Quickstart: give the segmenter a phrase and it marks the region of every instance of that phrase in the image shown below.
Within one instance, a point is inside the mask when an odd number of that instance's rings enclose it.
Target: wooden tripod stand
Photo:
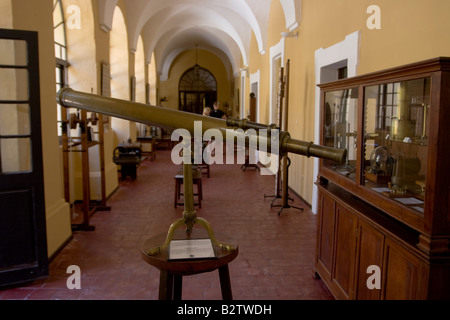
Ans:
[[[275,179],[275,196],[263,196],[266,197],[272,197],[274,198],[271,203],[271,207],[280,207],[278,214],[280,217],[282,210],[289,208],[294,208],[303,211],[303,208],[289,205],[289,200],[293,201],[293,199],[289,197],[288,170],[291,162],[286,153],[280,158],[278,158],[278,169]],[[290,60],[288,60],[286,64],[286,75],[284,75],[284,69],[280,68],[279,81],[278,108],[279,125],[283,131],[287,131],[288,123],[288,113],[289,91],[289,80]],[[282,198],[282,205],[274,205],[275,200]],[[283,99],[285,99],[284,108],[284,112],[283,109]]]

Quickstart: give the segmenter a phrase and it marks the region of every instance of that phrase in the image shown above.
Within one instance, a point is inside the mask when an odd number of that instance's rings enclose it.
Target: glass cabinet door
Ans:
[[[354,181],[356,180],[357,138],[358,108],[358,88],[351,88],[342,90],[326,92],[325,95],[323,134],[323,145],[341,149],[347,149],[347,159],[343,165],[338,165],[334,162],[324,160],[323,165],[349,179]]]
[[[369,86],[364,88],[364,130],[363,134],[364,144],[363,156],[364,166],[364,177],[362,184],[383,195],[394,199],[419,213],[423,213],[425,190],[429,122],[430,94],[430,78],[422,78],[413,80]]]

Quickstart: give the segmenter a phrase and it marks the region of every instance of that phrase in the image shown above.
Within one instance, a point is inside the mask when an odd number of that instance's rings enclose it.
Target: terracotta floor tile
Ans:
[[[49,264],[50,274],[47,278],[17,287],[0,290],[0,299],[24,300],[28,299],[105,300],[158,300],[159,271],[145,262],[141,256],[140,247],[144,240],[153,235],[167,231],[172,222],[182,217],[183,206],[174,209],[173,202],[175,184],[174,176],[180,167],[171,163],[169,150],[159,150],[155,161],[145,160],[138,169],[137,179],[120,181],[120,187],[108,200],[111,211],[96,212],[90,219],[90,224],[96,226],[94,231],[77,231],[73,233],[73,238]],[[278,216],[279,208],[271,207],[272,197],[263,197],[274,193],[274,176],[261,176],[255,169],[240,170],[241,165],[224,165],[212,164],[210,178],[202,177],[203,193],[202,208],[197,210],[198,216],[206,219],[212,225],[214,232],[227,234],[239,243],[239,255],[229,266],[234,299],[242,300],[311,300],[334,299],[321,280],[313,278],[316,218],[302,201],[293,195],[292,205],[303,207],[303,212],[292,208],[286,209]],[[221,299],[218,271],[187,277],[183,278],[183,299],[204,300]],[[68,277],[67,268],[71,265],[78,265],[81,270],[81,290],[68,290],[66,284]]]

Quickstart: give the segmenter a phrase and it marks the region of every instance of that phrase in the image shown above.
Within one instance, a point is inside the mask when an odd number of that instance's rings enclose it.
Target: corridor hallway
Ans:
[[[0,299],[35,300],[158,300],[159,271],[145,262],[141,256],[140,247],[143,242],[154,235],[167,231],[171,223],[182,216],[183,207],[174,208],[174,176],[180,167],[172,163],[169,150],[157,150],[155,161],[145,160],[138,169],[135,182],[129,179],[119,182],[120,187],[107,202],[112,211],[98,212],[90,218],[90,224],[95,226],[95,231],[78,231],[73,233],[73,238],[49,264],[50,274],[48,278],[18,287],[0,290]],[[216,233],[226,233],[239,243],[239,256],[229,266],[234,300],[327,300],[334,299],[321,280],[313,278],[316,218],[305,204],[291,193],[292,205],[304,207],[304,213],[293,208],[285,209],[279,217],[277,207],[271,208],[272,197],[265,199],[264,195],[274,195],[274,176],[261,176],[253,167],[242,172],[240,164],[226,165],[213,164],[210,179],[203,175],[203,200],[201,209],[196,208],[198,216],[208,220]],[[221,299],[218,271],[183,277],[183,300],[210,300]],[[69,276],[67,269],[72,264],[81,268],[81,290],[69,290],[65,284]],[[274,204],[280,204],[280,198]]]

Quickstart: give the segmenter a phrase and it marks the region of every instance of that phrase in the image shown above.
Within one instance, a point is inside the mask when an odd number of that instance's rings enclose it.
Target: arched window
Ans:
[[[179,110],[201,114],[202,114],[204,107],[208,106],[212,107],[213,102],[217,99],[217,83],[215,78],[211,72],[197,65],[194,66],[194,67],[186,71],[182,76],[179,83]]]
[[[64,12],[61,0],[55,0],[53,8],[54,37],[56,64],[56,89],[57,93],[61,88],[68,86],[67,69],[69,65],[67,61],[67,52],[66,29],[66,25],[64,16]],[[57,112],[57,120],[59,124],[62,122],[61,106],[58,105]],[[62,126],[63,125],[58,125],[58,136],[61,137],[62,135]]]
[[[67,59],[66,31],[64,13],[62,5],[61,0],[55,0],[53,8],[54,35],[55,41],[55,54],[56,58],[66,61]]]

